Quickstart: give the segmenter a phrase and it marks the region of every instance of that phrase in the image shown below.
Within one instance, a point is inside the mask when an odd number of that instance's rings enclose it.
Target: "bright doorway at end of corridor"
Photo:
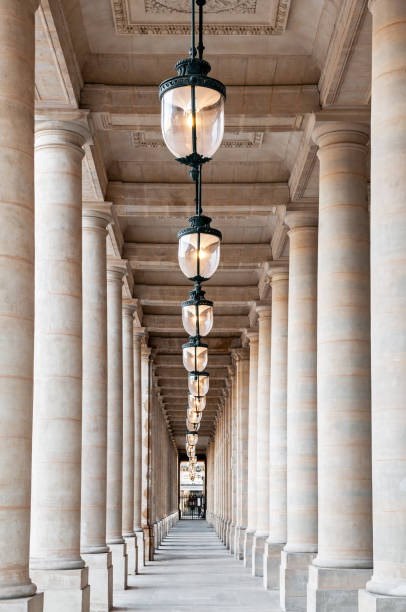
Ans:
[[[204,519],[206,512],[205,499],[206,501],[205,490],[206,481],[205,476],[205,463],[202,459],[196,462],[195,477],[192,482],[189,474],[188,461],[181,461],[179,465],[180,472],[179,477],[179,511],[181,519],[191,520]]]

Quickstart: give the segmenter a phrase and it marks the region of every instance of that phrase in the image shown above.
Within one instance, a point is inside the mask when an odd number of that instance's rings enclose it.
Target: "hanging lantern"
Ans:
[[[189,394],[188,397],[188,405],[191,410],[201,413],[205,408],[206,406],[206,397],[199,397],[193,396]]]
[[[190,422],[194,424],[196,423],[200,423],[202,418],[202,412],[195,411],[193,408],[188,407],[187,412],[187,418]]]
[[[194,432],[198,432],[200,428],[200,422],[195,423],[191,423],[187,417],[186,419],[186,424],[187,430]]]
[[[190,372],[194,371],[203,372],[207,366],[208,358],[208,346],[200,341],[200,337],[190,338],[189,342],[182,345],[184,368]]]
[[[188,388],[191,395],[198,396],[202,397],[202,396],[206,395],[209,389],[209,374],[206,372],[190,372],[188,375]]]
[[[219,81],[207,76],[211,69],[210,64],[203,59],[203,8],[206,0],[191,0],[192,13],[190,57],[177,62],[175,68],[178,75],[165,80],[159,85],[159,96],[161,103],[161,125],[163,137],[166,145],[173,155],[182,163],[195,167],[209,161],[219,147],[223,138],[224,130],[224,104],[226,97],[226,87]],[[199,46],[195,47],[195,3],[199,8]]]
[[[186,434],[186,443],[191,446],[196,446],[198,441],[198,437],[197,433],[187,431]]]
[[[186,452],[188,457],[191,458],[195,456],[195,451],[196,453],[195,446],[190,445],[186,444]]]
[[[182,302],[182,321],[185,329],[189,336],[205,336],[211,331],[213,324],[213,302],[204,299],[205,292],[201,288],[200,284],[196,282],[194,289],[190,293],[190,299],[186,301]]]
[[[220,257],[220,244],[222,237],[221,231],[210,227],[211,219],[206,216],[197,214],[189,219],[190,227],[182,229],[178,233],[179,246],[178,247],[178,259],[181,270],[186,277],[193,281],[201,282],[210,279],[218,268]]]

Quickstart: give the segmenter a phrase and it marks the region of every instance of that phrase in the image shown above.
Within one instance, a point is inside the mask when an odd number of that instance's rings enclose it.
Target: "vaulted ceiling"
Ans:
[[[369,112],[371,23],[366,0],[207,0],[205,19],[206,58],[212,63],[212,75],[227,84],[227,95],[224,142],[213,161],[204,169],[203,206],[223,235],[221,265],[214,277],[207,283],[207,297],[215,302],[215,325],[208,339],[211,385],[201,430],[199,449],[203,449],[213,428],[217,411],[223,399],[232,359],[232,350],[246,343],[246,330],[256,326],[255,303],[270,298],[269,275],[272,269],[286,265],[288,258],[287,228],[284,224],[285,211],[317,207],[318,190],[318,163],[311,133],[315,121],[324,116],[338,119],[366,117]],[[37,16],[37,52],[36,61],[37,112],[87,117],[92,129],[93,143],[87,146],[84,164],[83,196],[85,201],[112,201],[114,220],[109,232],[108,256],[126,260],[128,271],[124,296],[137,304],[140,325],[146,328],[153,356],[159,394],[171,428],[180,448],[183,444],[187,382],[181,359],[181,345],[186,336],[181,323],[180,302],[187,298],[192,285],[182,276],[177,263],[177,232],[193,212],[193,189],[186,168],[178,164],[163,144],[160,129],[160,107],[157,92],[158,82],[174,74],[174,64],[189,52],[190,0],[42,0]]]

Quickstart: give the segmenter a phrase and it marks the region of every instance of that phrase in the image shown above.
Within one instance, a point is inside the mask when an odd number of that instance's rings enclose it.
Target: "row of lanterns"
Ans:
[[[205,298],[202,283],[210,279],[219,265],[220,255],[221,232],[209,226],[212,219],[202,214],[201,194],[202,190],[202,167],[220,147],[224,132],[224,105],[226,97],[226,88],[221,82],[208,76],[212,66],[203,58],[203,10],[206,0],[191,0],[191,42],[190,57],[176,62],[177,75],[162,82],[158,90],[161,103],[161,126],[165,144],[180,163],[190,167],[190,176],[195,184],[195,200],[196,214],[189,219],[190,226],[178,232],[178,256],[180,268],[184,275],[195,284],[188,300],[182,303],[182,320],[184,328],[189,335],[189,341],[182,346],[184,366],[188,373],[188,401],[186,417],[186,451],[189,458],[189,475],[194,481],[198,433],[209,387],[209,375],[206,371],[208,360],[208,346],[201,340],[211,332],[213,324],[213,303]],[[198,42],[196,46],[196,6],[199,12],[198,27]]]

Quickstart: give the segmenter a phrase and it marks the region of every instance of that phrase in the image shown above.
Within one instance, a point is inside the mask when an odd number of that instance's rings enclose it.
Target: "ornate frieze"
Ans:
[[[234,148],[239,149],[244,148],[248,149],[255,148],[259,148],[262,146],[264,134],[263,132],[243,133],[234,132],[226,135],[220,147],[229,149]],[[131,134],[132,144],[136,147],[140,147],[152,149],[164,148],[164,141],[160,138],[148,138],[148,137],[145,131],[133,131]]]
[[[248,24],[228,23],[205,23],[204,28],[204,34],[214,36],[265,36],[281,34],[285,31],[288,18],[291,0],[275,0],[271,3],[270,11],[271,15],[269,23]],[[111,0],[115,29],[118,34],[143,35],[190,35],[190,25],[185,23],[135,23],[130,18],[130,13],[128,4],[129,0]],[[242,14],[256,14],[258,0],[209,0],[207,13],[229,15]],[[165,15],[170,16],[189,12],[189,0],[144,0],[145,4],[144,9],[146,15]]]

